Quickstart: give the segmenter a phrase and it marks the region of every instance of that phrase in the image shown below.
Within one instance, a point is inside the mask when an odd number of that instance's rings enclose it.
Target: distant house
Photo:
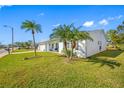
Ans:
[[[87,40],[80,40],[77,42],[77,46],[75,50],[74,49],[74,53],[79,57],[81,57],[85,58],[93,55],[102,51],[106,50],[107,41],[106,38],[104,31],[105,30],[96,30],[92,31],[88,31],[88,32],[93,39],[93,41]],[[55,39],[51,39],[53,40],[50,40],[42,42],[39,43],[38,48],[39,51],[52,51],[60,53],[60,54],[63,53],[63,47],[64,49],[63,42],[59,41],[61,40]],[[67,44],[68,49],[69,48],[71,48],[71,45],[69,41]]]

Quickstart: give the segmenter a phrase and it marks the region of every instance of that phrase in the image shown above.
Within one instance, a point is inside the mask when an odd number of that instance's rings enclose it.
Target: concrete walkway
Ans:
[[[4,57],[4,56],[8,55],[8,51],[7,51],[3,49],[1,49],[0,52],[0,58]]]

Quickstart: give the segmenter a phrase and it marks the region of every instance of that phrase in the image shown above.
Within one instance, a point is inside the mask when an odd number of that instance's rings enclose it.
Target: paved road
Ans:
[[[1,49],[0,52],[0,58],[8,54],[8,51],[7,51],[3,49]]]

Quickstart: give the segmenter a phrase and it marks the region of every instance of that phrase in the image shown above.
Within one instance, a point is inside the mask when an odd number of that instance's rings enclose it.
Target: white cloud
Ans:
[[[120,15],[119,14],[118,19],[121,19],[123,16],[124,15]]]
[[[2,7],[2,5],[0,5],[0,10]]]
[[[86,27],[90,27],[94,25],[94,21],[87,21],[83,23],[83,26]]]
[[[0,5],[0,9],[4,7],[4,5]]]
[[[6,7],[11,6],[13,5],[11,5],[0,5],[0,9],[3,9],[1,8],[8,6]]]
[[[54,24],[56,25],[52,25],[53,27],[57,27],[61,24]]]
[[[118,20],[122,18],[123,16],[124,15],[121,15],[113,17],[108,17],[108,20],[113,21],[114,20]]]
[[[108,24],[108,20],[104,19],[103,18],[100,22],[99,20],[99,24],[102,25],[107,25]]]
[[[105,25],[109,24],[110,21],[113,21],[121,19],[123,16],[124,15],[118,15],[120,16],[109,17],[105,19],[103,19],[100,21],[99,22],[100,25]]]
[[[115,18],[113,17],[108,17],[108,20],[115,20]]]
[[[44,14],[45,13],[40,13],[39,16],[43,16]]]

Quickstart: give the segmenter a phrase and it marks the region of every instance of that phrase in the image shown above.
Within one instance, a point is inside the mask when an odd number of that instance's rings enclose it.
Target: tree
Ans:
[[[124,20],[117,28],[118,33],[121,39],[122,44],[124,41]]]
[[[33,39],[34,49],[34,54],[36,57],[36,51],[35,38],[35,33],[41,33],[42,32],[41,27],[41,25],[36,23],[33,21],[31,21],[27,20],[23,22],[21,26],[21,28],[26,30],[27,31],[31,31]]]
[[[2,48],[2,43],[0,41],[0,48]]]
[[[27,49],[31,48],[32,44],[32,42],[33,41],[29,40],[25,42],[15,42],[15,46],[19,47],[20,48],[29,48]]]
[[[120,39],[120,43],[124,43],[124,33],[120,33],[122,34],[119,34]]]
[[[72,58],[73,56],[73,51],[76,47],[76,42],[79,40],[86,40],[87,39],[92,40],[92,38],[88,35],[90,34],[84,31],[80,31],[80,29],[81,27],[76,28],[75,26],[74,28],[74,24],[68,25],[64,25],[66,24],[62,25],[61,25],[54,29],[52,30],[54,31],[50,36],[50,38],[57,38],[63,41],[64,47],[66,52],[66,56]],[[67,46],[67,42],[71,42],[71,51],[68,50]]]
[[[70,33],[69,37],[71,44],[71,50],[72,48],[71,53],[70,59],[71,58],[73,57],[73,51],[76,47],[77,44],[75,43],[78,42],[80,40],[93,40],[90,36],[88,32],[84,31],[80,31],[81,27],[77,27],[77,29],[73,24],[73,28]]]
[[[3,48],[5,48],[5,45],[0,42],[0,49]]]
[[[117,47],[117,45],[120,41],[120,36],[117,30],[112,30],[112,29],[108,31],[107,34],[108,40],[111,41],[112,45],[114,45],[114,47]]]
[[[29,39],[26,43],[25,41],[26,48],[30,49],[29,48],[31,47],[32,43],[31,39],[30,41]],[[36,47],[36,44],[35,45]]]
[[[67,57],[70,57],[68,55],[67,42],[69,39],[70,32],[72,27],[72,23],[71,25],[67,25],[63,24],[65,25],[61,25],[53,29],[53,32],[50,36],[51,39],[56,38],[61,39],[59,40],[63,42],[66,54]]]
[[[15,42],[15,45],[20,48],[22,47],[22,42]]]
[[[118,31],[120,32],[124,32],[124,22],[123,20],[122,24],[120,24],[117,28]]]

